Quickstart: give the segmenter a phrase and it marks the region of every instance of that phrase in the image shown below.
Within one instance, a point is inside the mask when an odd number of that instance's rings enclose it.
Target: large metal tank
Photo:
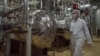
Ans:
[[[96,15],[96,24],[98,29],[100,29],[100,7],[98,10],[97,8]]]
[[[54,19],[50,16],[51,15],[45,12],[47,11],[37,10],[33,13],[32,14],[32,19],[31,24],[32,22],[33,31],[31,32],[35,33],[32,35],[34,36],[33,39],[33,44],[37,47],[41,48],[45,48],[50,47],[55,37],[56,29],[55,27],[56,25],[53,20]]]
[[[32,29],[32,45],[36,46],[38,48],[42,48],[40,49],[45,48],[50,48],[51,47],[56,35],[56,25],[54,20],[52,19],[54,19],[51,14],[47,13],[46,11],[40,10],[35,10],[37,11],[33,11],[30,15],[30,19],[29,17],[30,21],[29,19],[29,26],[31,23]],[[23,34],[17,33],[15,33],[15,37],[16,39],[21,38],[19,39],[25,41],[25,38],[27,34],[24,32]],[[21,28],[25,28],[23,30],[27,28],[23,27]]]

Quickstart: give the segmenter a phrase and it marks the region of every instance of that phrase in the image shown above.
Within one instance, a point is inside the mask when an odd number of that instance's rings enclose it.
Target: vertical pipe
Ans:
[[[43,8],[43,1],[41,0],[41,4],[40,5],[42,10]]]
[[[27,31],[28,29],[28,32],[26,38],[26,56],[31,56],[31,26],[28,26]],[[29,12],[28,14],[29,3],[28,5],[29,0],[24,0],[24,4],[25,8],[24,6],[25,11],[24,9],[25,15],[24,13],[25,21],[26,22],[28,23],[29,19]]]
[[[17,4],[19,7],[20,3],[20,0],[17,0]]]
[[[55,9],[56,6],[55,5],[56,1],[54,0],[53,3],[54,1],[53,7],[54,5],[54,14],[56,14]],[[52,56],[55,56],[55,50],[56,52],[55,48],[52,54]],[[56,43],[55,41],[54,44]],[[56,48],[56,45],[55,46]]]
[[[55,0],[54,1],[54,14],[55,12],[55,2],[56,4]]]
[[[7,0],[3,0],[3,14],[7,12]],[[1,22],[1,24],[4,24],[4,17],[2,17]]]
[[[47,14],[50,10],[50,0],[47,0],[47,5],[46,3],[47,7]]]
[[[54,14],[56,14],[55,11],[55,0],[53,0],[54,3],[53,4],[54,8],[53,6],[54,10],[54,12],[53,10]],[[55,56],[55,50],[56,52],[55,48],[52,54],[52,56]],[[54,44],[56,43],[55,41]],[[56,46],[55,45],[55,47],[56,47]]]
[[[31,40],[32,32],[31,31],[32,27],[30,25],[28,28],[28,33],[26,39],[26,56],[31,56]]]
[[[88,5],[90,2],[90,0],[88,0]]]
[[[71,34],[69,34],[70,39],[71,41],[70,40],[71,44],[71,53],[70,51],[71,56],[73,56],[74,52],[73,54],[72,42],[71,38]],[[75,1],[71,0],[71,4],[72,3]],[[71,7],[72,7],[72,6],[71,5]]]
[[[44,10],[48,11],[46,10],[46,6],[47,0],[44,2],[44,0],[43,0],[44,4]]]
[[[64,3],[64,12],[66,12],[66,3]]]
[[[63,2],[65,2],[63,0],[62,1],[62,12],[64,8],[64,6]]]
[[[85,5],[85,0],[83,0],[83,6]],[[85,11],[85,7],[83,7],[83,10]]]
[[[51,0],[46,0],[45,3],[45,9],[47,13],[50,11],[50,4]]]
[[[19,56],[23,56],[22,53],[23,55],[22,51],[23,47],[23,43],[24,42],[20,41],[20,45],[19,48],[20,46],[19,51]]]
[[[8,33],[6,37],[7,37],[7,46],[6,45],[7,49],[6,49],[6,53],[5,56],[10,56],[10,34]],[[6,13],[7,12],[7,0],[3,0],[4,3],[3,3],[3,13]],[[3,20],[2,20],[3,21]],[[3,22],[2,22],[3,23]]]
[[[87,16],[89,16],[88,20],[90,33],[92,37],[93,32],[92,34],[93,29],[92,31],[91,20],[91,18],[90,18],[92,14],[92,10],[91,6],[87,9],[89,9],[89,15]],[[87,4],[91,4],[89,2],[91,1],[88,0]]]
[[[24,18],[26,19],[24,19],[27,24],[28,16],[28,8],[29,6],[28,1],[30,0],[24,0]]]
[[[2,1],[4,2],[3,6],[4,5],[3,9],[4,13],[7,11],[7,0]]]
[[[63,6],[64,8],[63,3],[65,1],[62,0],[61,12],[60,18],[61,17],[62,19],[63,15],[62,17],[63,11]]]
[[[7,47],[6,52],[6,56],[10,56],[10,33],[7,33],[6,39],[7,37],[7,41],[6,44],[7,42],[7,46],[6,49]]]
[[[91,36],[92,36],[94,31],[91,29],[95,28],[92,26],[91,21],[92,20],[94,19],[88,18],[89,28]],[[91,17],[92,13],[92,7],[90,7],[92,6],[88,7],[89,11],[89,13],[88,17]],[[87,3],[85,4],[91,4],[89,2],[91,1],[87,0]],[[93,27],[93,28],[92,28],[92,27]]]

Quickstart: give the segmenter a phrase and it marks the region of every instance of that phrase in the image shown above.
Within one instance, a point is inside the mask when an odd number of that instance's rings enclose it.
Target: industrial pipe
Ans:
[[[28,25],[28,29],[27,27],[28,32],[26,38],[26,56],[31,56],[31,31],[32,27]],[[29,5],[28,2],[30,1],[28,0],[24,0],[24,11],[25,15],[24,13],[25,21],[27,24],[29,20],[29,12],[28,14],[29,10],[28,12]]]

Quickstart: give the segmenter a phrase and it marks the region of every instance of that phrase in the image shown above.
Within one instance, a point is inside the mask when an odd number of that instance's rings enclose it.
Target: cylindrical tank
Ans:
[[[97,8],[96,15],[96,24],[98,29],[100,29],[100,7],[98,10]]]

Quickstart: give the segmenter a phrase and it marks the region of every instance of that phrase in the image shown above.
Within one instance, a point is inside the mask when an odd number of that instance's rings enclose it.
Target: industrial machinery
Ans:
[[[55,51],[56,47],[58,49],[60,49],[60,47],[68,47],[70,44],[70,33],[69,35],[70,22],[72,18],[71,16],[71,12],[72,10],[77,8],[77,4],[79,4],[79,8],[82,9],[84,8],[84,12],[85,10],[84,6],[80,6],[86,4],[86,2],[82,0],[83,1],[78,1],[78,3],[76,4],[74,4],[73,0],[4,0],[2,1],[0,0],[0,29],[0,33],[3,33],[0,35],[2,38],[1,37],[0,40],[3,39],[3,43],[2,46],[5,56],[11,56],[9,55],[16,56],[14,55],[27,56],[34,56],[36,53],[36,55],[35,56],[42,55],[43,54],[41,54],[37,52],[42,52],[40,50],[46,49],[46,53],[47,51],[47,49],[51,49],[54,48],[53,50]],[[19,52],[20,53],[15,52],[14,54],[13,52],[10,52],[10,48],[11,48]],[[12,43],[19,48],[16,48],[12,47]],[[31,53],[32,50],[34,53],[34,54]],[[19,49],[21,50],[16,50]],[[37,51],[35,50],[39,50]]]

